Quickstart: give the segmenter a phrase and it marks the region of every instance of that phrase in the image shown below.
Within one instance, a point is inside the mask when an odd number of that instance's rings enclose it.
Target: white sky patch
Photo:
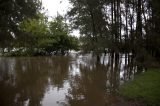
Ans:
[[[47,10],[48,10],[47,14],[50,16],[54,17],[57,16],[57,12],[62,15],[64,15],[68,12],[67,11],[71,5],[70,5],[68,0],[42,0],[42,4],[46,11]]]
[[[42,4],[45,9],[46,11],[47,9],[47,15],[49,16],[49,20],[51,20],[51,17],[56,17],[58,12],[60,15],[65,15],[66,14],[68,10],[71,6],[69,2],[69,0],[42,0]],[[80,36],[79,31],[80,30],[72,30],[74,31],[70,33],[71,35],[79,37]]]
[[[80,34],[79,30],[73,30],[70,34],[74,36],[75,36],[79,37],[80,35]]]

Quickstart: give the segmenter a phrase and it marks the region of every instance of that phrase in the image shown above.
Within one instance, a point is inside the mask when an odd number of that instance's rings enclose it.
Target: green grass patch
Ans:
[[[134,80],[132,81],[130,81],[124,84],[120,87],[120,95],[129,99],[132,99],[142,101],[148,104],[148,105],[159,106],[160,106],[160,69],[152,69],[148,70],[148,71],[135,76]]]

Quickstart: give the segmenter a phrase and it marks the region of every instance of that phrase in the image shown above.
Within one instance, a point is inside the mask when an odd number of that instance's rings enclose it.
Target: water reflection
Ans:
[[[79,55],[64,57],[59,56],[55,57],[29,57],[7,58],[0,58],[0,106],[109,106],[117,102],[118,98],[116,95],[120,83],[133,77],[133,75],[136,69],[135,67],[129,67],[133,64],[130,58],[119,54],[118,59],[116,56],[113,58],[110,53],[106,55],[102,54],[100,63],[96,63],[96,58],[91,54],[87,54],[85,55]]]
[[[70,105],[73,106],[107,106],[112,104],[116,98],[115,93],[118,88],[120,76],[119,75],[120,72],[119,67],[119,61],[115,61],[113,64],[113,59],[111,62],[109,56],[110,55],[105,56],[101,56],[101,63],[97,65],[96,58],[90,54],[89,55],[83,56],[81,58],[79,63],[80,75],[81,76],[77,75],[76,76],[72,75],[69,82],[70,82],[70,88],[68,91],[67,99],[68,99]]]

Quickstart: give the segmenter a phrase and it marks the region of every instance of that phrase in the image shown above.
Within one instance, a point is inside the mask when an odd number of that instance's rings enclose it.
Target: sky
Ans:
[[[66,14],[68,9],[71,7],[70,2],[69,4],[69,0],[42,0],[42,4],[45,9],[46,11],[47,9],[47,14],[49,17],[53,17],[57,16],[57,12],[62,15]],[[71,33],[70,34],[78,37],[79,35],[79,31],[77,30],[75,30]]]
[[[48,15],[53,17],[57,15],[57,12],[62,15],[63,15],[67,12],[68,8],[72,5],[70,5],[68,0],[42,0],[42,4],[45,9],[49,11],[47,11],[47,15]]]

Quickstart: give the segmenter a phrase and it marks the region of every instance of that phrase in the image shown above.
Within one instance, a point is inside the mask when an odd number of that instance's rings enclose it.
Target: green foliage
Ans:
[[[71,49],[75,50],[79,50],[79,45],[80,47],[79,43],[79,39],[75,37],[71,36],[69,38],[69,45]]]
[[[21,24],[20,29],[25,32],[30,33],[34,35],[36,37],[42,36],[42,37],[47,34],[47,23],[45,17],[43,17],[42,14],[40,14],[41,16],[39,19],[25,19]]]
[[[73,37],[69,36],[69,31],[68,26],[64,21],[63,17],[61,16],[57,16],[54,20],[49,23],[50,35],[54,37],[52,38],[54,38],[56,42],[53,43],[53,47],[54,46],[56,51],[62,51],[60,52],[68,51],[70,49],[77,49],[77,46],[78,42],[75,37]]]
[[[25,19],[23,18],[37,18],[37,14],[41,9],[41,1],[39,0],[0,0],[0,47],[4,48],[7,47],[11,47],[13,46],[13,42],[16,42],[16,40],[20,42],[18,39],[23,38],[22,35],[23,35],[19,28],[20,23]]]
[[[50,53],[54,51],[63,53],[63,54],[67,51],[71,49],[77,49],[78,45],[78,40],[74,37],[69,36],[69,31],[68,26],[64,21],[63,17],[59,15],[51,21],[49,23],[48,21],[44,14],[39,14],[39,18],[37,19],[26,19],[21,23],[20,27],[21,31],[25,32],[28,36],[27,39],[31,39],[26,42],[28,46],[26,46],[32,49],[36,48],[37,53],[38,52],[42,52],[42,51],[50,54]],[[34,43],[31,43],[32,42]]]
[[[107,48],[112,52],[116,52],[131,53],[135,56],[132,57],[140,57],[137,55],[141,54],[141,49],[146,51],[150,55],[154,58],[156,58],[156,61],[160,61],[160,35],[159,37],[160,29],[159,25],[160,23],[160,1],[158,0],[103,0],[69,0],[72,6],[68,12],[68,16],[72,27],[74,29],[79,29],[82,36],[81,38],[81,42],[82,48],[85,52],[86,50],[90,51],[99,52],[99,48],[101,50]]]
[[[159,100],[160,102],[160,82],[159,84],[160,80],[160,69],[156,70],[158,69],[153,69],[136,76],[133,81],[123,84],[120,88],[120,94],[125,97],[132,99],[143,101],[144,101],[150,105],[158,105],[156,106],[160,105]]]
[[[30,39],[29,42],[26,43],[30,44],[32,44],[28,46],[30,47],[39,48],[48,47],[46,46],[51,46],[54,41],[49,35],[49,33],[47,19],[43,14],[39,14],[39,19],[27,19],[22,22],[20,28],[21,30],[29,35],[31,35],[26,39]],[[34,44],[30,43],[33,42],[34,42]]]
[[[105,15],[102,11],[103,7],[103,5],[104,1],[102,0],[70,0],[71,4],[72,4],[72,8],[68,11],[68,15],[71,25],[73,29],[79,29],[81,34],[82,35],[80,39],[81,43],[81,47],[85,52],[86,50],[88,51],[92,50],[96,52],[100,48],[105,49],[106,45],[108,44],[107,39],[108,41],[107,35],[108,37],[108,30],[106,26]],[[104,44],[101,43],[104,42]]]

